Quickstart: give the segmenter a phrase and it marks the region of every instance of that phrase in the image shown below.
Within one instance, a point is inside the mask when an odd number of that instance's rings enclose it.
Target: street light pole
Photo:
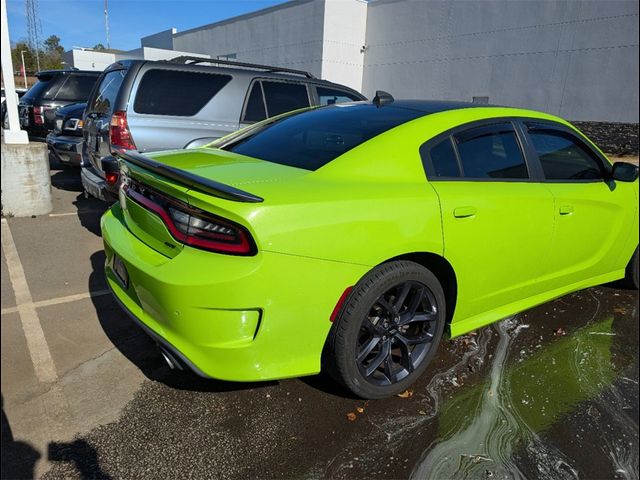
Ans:
[[[22,71],[24,80],[24,84],[26,90],[27,88],[27,82],[26,69],[24,57],[24,50],[21,50],[20,53],[21,53],[22,65]]]
[[[104,13],[105,23],[106,39],[107,49],[110,49],[110,38],[109,29],[108,8],[108,0],[104,0]]]

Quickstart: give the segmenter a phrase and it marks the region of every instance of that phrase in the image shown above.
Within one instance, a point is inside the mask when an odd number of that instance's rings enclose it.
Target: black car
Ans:
[[[48,133],[53,130],[57,110],[62,107],[76,102],[86,102],[101,72],[93,71],[69,70],[51,70],[37,73],[38,82],[28,90],[20,100],[19,105],[19,115],[21,128],[26,130],[31,140],[44,140]]]
[[[83,132],[82,128],[83,124],[82,117],[87,103],[75,103],[59,109],[56,113],[54,124],[54,129],[47,135],[46,139],[49,149],[56,159],[61,163],[80,166],[81,165],[83,136]]]

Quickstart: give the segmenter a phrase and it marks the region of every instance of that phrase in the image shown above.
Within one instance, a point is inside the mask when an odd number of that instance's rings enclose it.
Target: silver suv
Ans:
[[[361,94],[350,88],[318,79],[309,73],[297,70],[223,60],[205,59],[194,57],[179,57],[169,61],[126,60],[112,64],[101,75],[89,98],[84,115],[84,137],[81,178],[86,193],[106,201],[116,200],[119,180],[116,160],[111,155],[113,148],[133,149],[142,152],[149,151],[198,147],[249,124],[295,109],[316,105],[365,100]]]

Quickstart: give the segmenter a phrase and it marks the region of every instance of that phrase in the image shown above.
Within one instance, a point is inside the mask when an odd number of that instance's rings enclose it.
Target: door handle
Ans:
[[[463,207],[458,207],[454,209],[453,213],[455,218],[466,218],[475,216],[477,214],[477,210],[475,207],[471,206],[465,206]]]
[[[574,207],[571,205],[562,205],[561,207],[560,205],[559,211],[560,215],[568,215],[573,213],[574,211]]]

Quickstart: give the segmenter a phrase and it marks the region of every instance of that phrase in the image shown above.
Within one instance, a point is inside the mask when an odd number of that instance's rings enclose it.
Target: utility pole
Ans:
[[[106,43],[107,49],[110,49],[110,37],[109,30],[108,9],[108,0],[104,0],[104,13],[105,21],[106,39]]]
[[[20,53],[21,53],[22,67],[22,72],[24,80],[24,84],[26,90],[27,88],[27,82],[26,69],[24,57],[24,50],[21,50]]]

